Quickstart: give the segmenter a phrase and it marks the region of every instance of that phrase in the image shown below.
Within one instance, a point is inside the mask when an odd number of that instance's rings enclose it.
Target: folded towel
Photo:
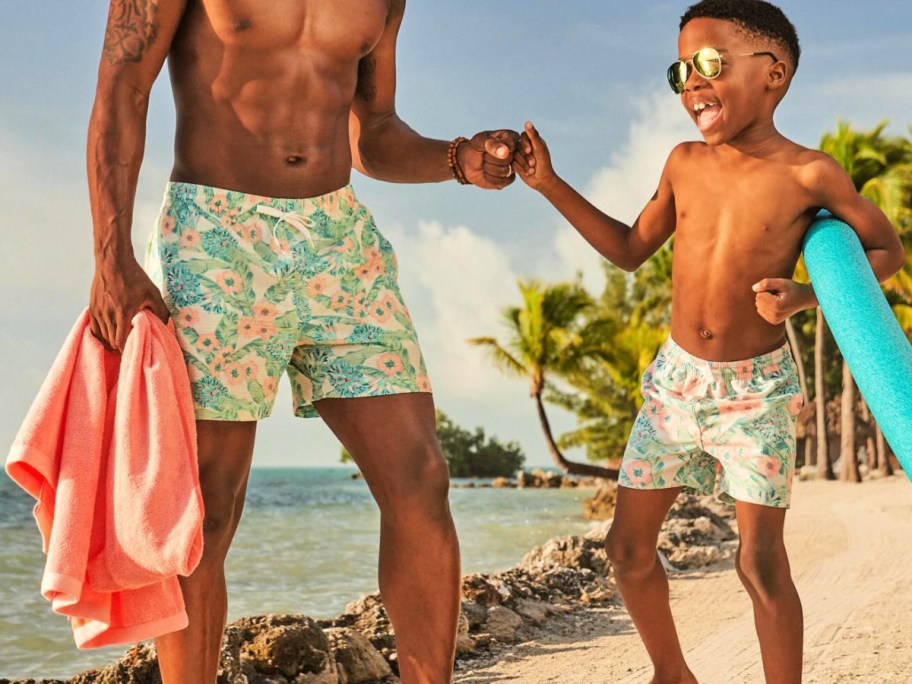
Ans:
[[[41,590],[56,612],[70,616],[78,647],[87,648],[149,639],[187,626],[187,619],[176,575],[189,575],[201,558],[203,506],[197,470],[196,437],[192,398],[184,360],[173,332],[148,311],[136,315],[122,355],[108,352],[90,331],[87,311],[73,328],[17,435],[6,465],[8,475],[36,499],[35,514],[47,559]]]

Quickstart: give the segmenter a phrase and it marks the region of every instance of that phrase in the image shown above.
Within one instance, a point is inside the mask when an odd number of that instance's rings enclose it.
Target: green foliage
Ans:
[[[471,344],[487,347],[494,364],[505,374],[530,378],[533,394],[540,393],[544,388],[547,374],[553,372],[560,374],[577,362],[585,338],[580,336],[581,315],[594,305],[591,297],[579,283],[560,283],[553,285],[543,285],[537,281],[519,282],[522,305],[507,307],[504,311],[504,317],[510,336],[504,345],[491,336],[468,340]]]
[[[493,437],[487,438],[483,429],[478,427],[473,433],[458,426],[439,410],[436,416],[437,436],[452,477],[511,477],[524,466],[525,457],[519,445],[514,442],[503,444]],[[343,447],[340,458],[341,463],[354,462],[351,454]]]
[[[438,438],[452,477],[511,477],[524,465],[525,457],[519,445],[514,442],[503,444],[493,437],[488,438],[480,427],[471,432],[458,426],[438,410],[437,417],[437,430]]]
[[[595,306],[586,310],[582,329],[588,351],[577,366],[562,375],[567,384],[576,391],[571,393],[552,387],[545,398],[577,414],[579,428],[562,436],[558,442],[562,448],[584,446],[591,461],[621,457],[634,420],[641,405],[640,383],[642,375],[668,334],[671,294],[671,245],[666,245],[632,275],[609,265],[605,267],[606,286]]]

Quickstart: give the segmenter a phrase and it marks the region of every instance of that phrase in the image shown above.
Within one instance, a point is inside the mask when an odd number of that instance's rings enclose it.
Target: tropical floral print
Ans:
[[[775,507],[788,508],[795,460],[795,432],[797,417],[804,400],[798,381],[795,363],[787,346],[756,358],[732,362],[709,362],[692,356],[669,338],[643,376],[642,385],[644,403],[634,423],[622,464],[619,481],[622,486],[640,489],[659,489],[684,486],[706,495],[714,491],[717,473],[721,472],[719,486],[721,499],[730,502],[737,500]]]
[[[270,414],[281,374],[286,371],[292,383],[295,415],[306,417],[317,415],[312,403],[325,398],[345,398],[431,391],[414,329],[397,284],[397,262],[390,243],[379,232],[369,211],[358,202],[350,186],[313,199],[275,199],[184,183],[170,183],[157,226],[149,239],[145,269],[160,286],[174,319],[192,383],[197,419],[257,420]]]

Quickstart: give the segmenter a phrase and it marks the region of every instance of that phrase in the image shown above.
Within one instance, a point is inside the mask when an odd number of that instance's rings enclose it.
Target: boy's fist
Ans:
[[[755,304],[759,315],[771,324],[780,324],[799,311],[817,306],[816,297],[811,286],[788,279],[776,278],[766,278],[752,285],[752,290],[756,293]]]
[[[526,184],[535,189],[541,190],[554,180],[555,176],[549,151],[547,145],[531,122],[527,122],[514,156],[513,166],[519,176]]]

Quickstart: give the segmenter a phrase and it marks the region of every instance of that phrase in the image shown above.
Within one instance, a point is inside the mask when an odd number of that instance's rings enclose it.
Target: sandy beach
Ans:
[[[805,615],[804,681],[831,684],[853,682],[894,684],[912,681],[912,486],[903,475],[858,485],[816,481],[796,483],[792,507],[786,522],[786,540]],[[620,607],[592,610],[571,629],[513,647],[492,660],[470,664],[456,677],[457,684],[492,684],[496,682],[638,684],[648,682],[651,674],[648,658],[624,609]],[[672,606],[689,663],[702,684],[745,684],[764,681],[749,601],[729,560],[709,570],[673,573],[671,581]]]

